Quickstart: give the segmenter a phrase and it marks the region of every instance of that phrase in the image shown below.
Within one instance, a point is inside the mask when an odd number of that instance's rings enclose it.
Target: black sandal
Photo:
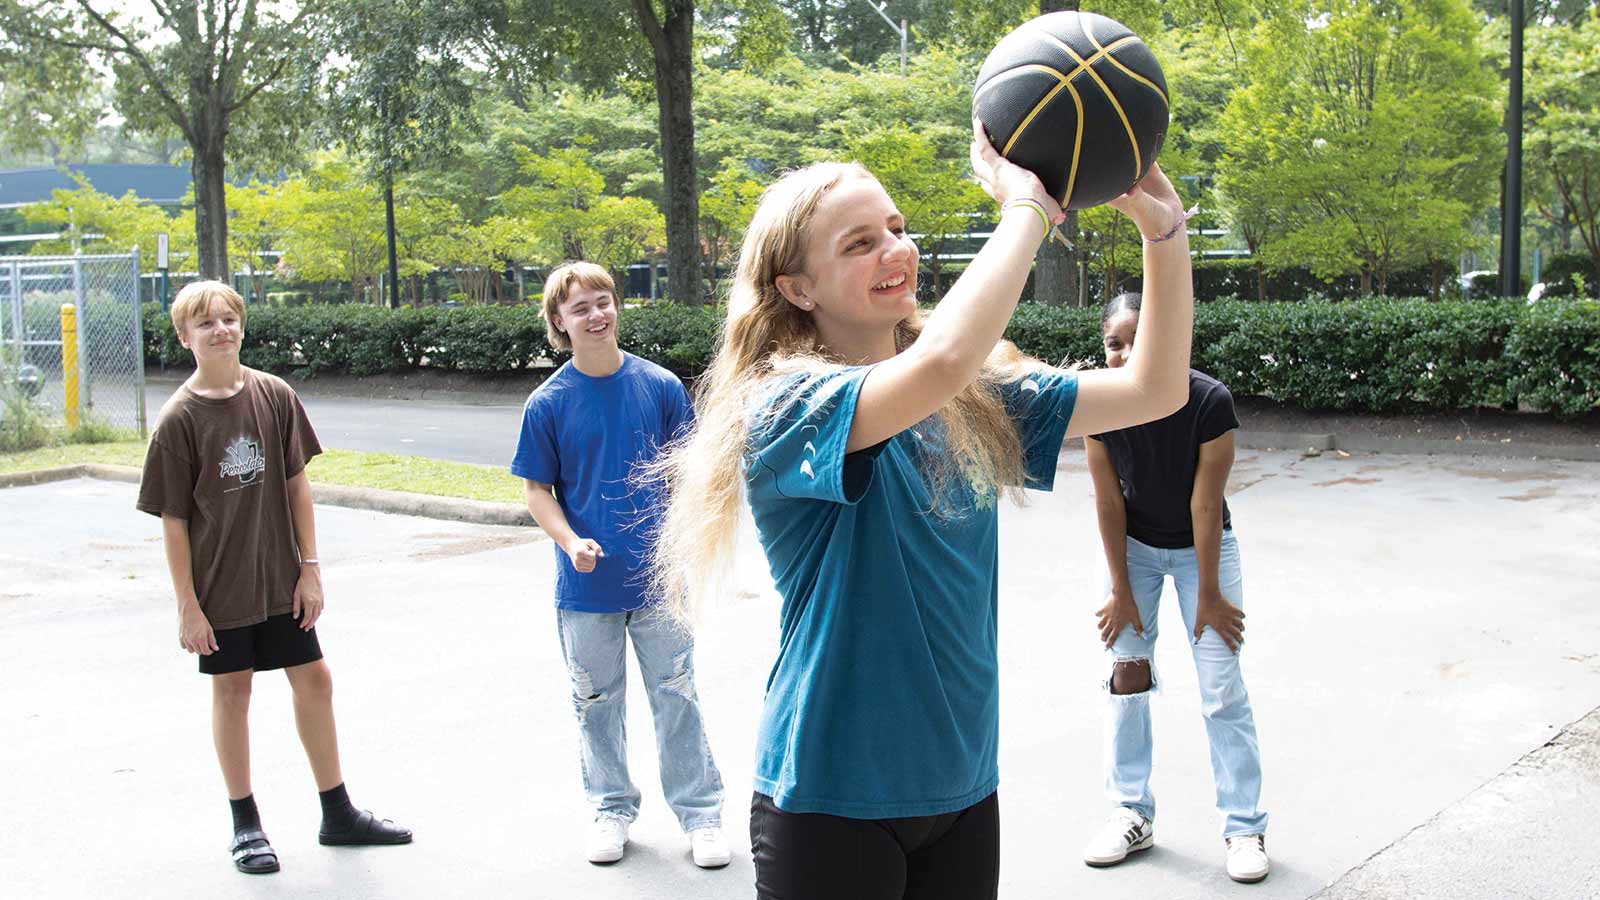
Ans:
[[[257,828],[236,833],[230,850],[234,864],[239,871],[248,874],[265,874],[279,871],[280,867],[277,855],[270,845],[264,832]]]
[[[392,820],[376,818],[370,811],[362,810],[348,830],[337,832],[319,831],[319,842],[324,845],[393,845],[411,843],[413,833],[408,829],[396,825]]]

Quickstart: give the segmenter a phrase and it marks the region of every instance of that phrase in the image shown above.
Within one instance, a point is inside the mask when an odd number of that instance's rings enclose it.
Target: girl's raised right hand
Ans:
[[[1018,199],[1031,199],[1041,205],[1052,223],[1058,223],[1065,220],[1065,216],[1056,200],[1050,196],[1034,173],[1007,160],[996,151],[989,139],[981,122],[975,118],[973,122],[973,136],[970,153],[974,174],[987,194],[1001,204]]]

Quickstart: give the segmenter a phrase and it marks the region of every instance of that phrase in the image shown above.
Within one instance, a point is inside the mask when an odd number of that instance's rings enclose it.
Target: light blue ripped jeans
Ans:
[[[1265,833],[1268,816],[1258,807],[1261,785],[1260,755],[1251,706],[1241,673],[1239,655],[1231,651],[1221,637],[1208,627],[1198,642],[1192,639],[1199,592],[1199,577],[1195,548],[1167,549],[1152,547],[1128,537],[1127,564],[1130,586],[1145,632],[1139,636],[1130,624],[1118,636],[1111,651],[1113,661],[1151,660],[1152,690],[1159,686],[1153,664],[1160,600],[1166,576],[1172,576],[1198,675],[1203,715],[1209,741],[1218,810],[1222,817],[1224,837]],[[1112,801],[1154,819],[1155,801],[1150,785],[1153,743],[1148,691],[1136,694],[1111,694],[1107,678],[1108,712],[1106,731],[1106,790]],[[1230,528],[1222,535],[1218,574],[1219,591],[1229,602],[1243,610],[1244,599],[1238,546]],[[1100,598],[1109,595],[1109,577]]]
[[[709,825],[720,825],[724,789],[704,731],[693,679],[693,638],[659,614],[646,610],[612,614],[557,610],[557,623],[566,664],[569,671],[580,736],[580,758],[585,793],[599,814],[631,821],[637,816],[642,796],[628,775],[625,725],[626,643],[630,636],[653,714],[662,783],[666,799],[685,832]]]

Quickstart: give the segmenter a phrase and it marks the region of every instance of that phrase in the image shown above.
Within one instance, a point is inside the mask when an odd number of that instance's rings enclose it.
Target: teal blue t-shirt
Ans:
[[[779,653],[770,674],[757,739],[754,787],[786,811],[871,819],[937,815],[966,808],[990,795],[998,786],[997,511],[993,496],[978,498],[965,483],[950,488],[949,501],[935,508],[918,457],[941,451],[937,422],[931,419],[861,452],[845,453],[859,390],[871,366],[783,377],[754,418],[745,475],[749,502],[782,603]],[[1046,369],[1002,389],[1023,441],[1028,487],[1048,490],[1076,397],[1077,379],[1071,371]]]

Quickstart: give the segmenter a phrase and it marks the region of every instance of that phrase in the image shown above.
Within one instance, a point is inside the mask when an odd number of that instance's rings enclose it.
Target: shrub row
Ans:
[[[1347,302],[1257,303],[1227,299],[1196,307],[1194,366],[1222,378],[1238,394],[1270,397],[1305,408],[1383,412],[1524,405],[1574,417],[1600,406],[1600,301],[1547,299],[1531,306],[1515,300],[1429,301],[1376,298]],[[528,368],[540,359],[563,360],[548,344],[539,312],[531,307],[418,308],[394,311],[362,306],[252,307],[242,357],[247,365],[276,372],[370,374],[426,368],[478,373],[503,373]],[[664,305],[626,310],[617,333],[622,347],[686,377],[697,374],[711,357],[723,311],[719,308]],[[1098,362],[1101,355],[1097,309],[1056,308],[1027,304],[1019,308],[1006,334],[1025,351],[1051,362]],[[146,357],[151,362],[189,362],[166,317],[151,303],[145,308]]]

